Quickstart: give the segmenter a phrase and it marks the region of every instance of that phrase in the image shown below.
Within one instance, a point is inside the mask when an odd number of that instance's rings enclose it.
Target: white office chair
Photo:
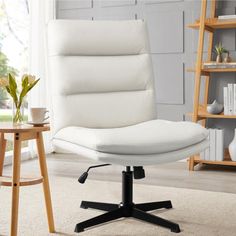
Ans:
[[[208,146],[207,138],[208,134],[207,130],[198,124],[187,122],[174,122],[156,119],[155,98],[153,79],[152,65],[148,49],[148,41],[145,23],[141,20],[131,21],[92,21],[70,20],[56,20],[49,23],[49,58],[52,83],[53,120],[54,134],[53,145],[58,148],[105,163],[114,164],[125,166],[126,170],[122,172],[123,191],[121,204],[101,203],[82,201],[81,208],[93,208],[107,211],[107,213],[83,222],[76,225],[75,232],[81,232],[90,227],[123,217],[133,217],[137,219],[165,227],[176,233],[180,232],[179,225],[146,212],[156,209],[173,207],[170,201],[134,204],[132,194],[133,178],[144,178],[143,166],[160,164],[179,160],[199,152]]]

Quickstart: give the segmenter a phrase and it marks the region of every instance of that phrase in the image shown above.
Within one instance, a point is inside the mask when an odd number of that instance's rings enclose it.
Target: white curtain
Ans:
[[[55,0],[30,0],[29,4],[30,6],[30,25],[31,23],[30,32],[30,74],[36,75],[36,77],[40,79],[39,83],[31,90],[29,97],[29,107],[46,107],[50,110],[50,86],[48,74],[48,69],[47,46],[47,25],[48,21],[55,18],[56,7]],[[44,132],[44,141],[46,153],[52,152],[52,150],[50,142],[51,138],[50,132]],[[32,156],[35,156],[35,142],[30,142],[29,146]]]

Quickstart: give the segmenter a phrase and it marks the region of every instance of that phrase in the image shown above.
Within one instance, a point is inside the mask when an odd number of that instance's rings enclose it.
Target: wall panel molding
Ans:
[[[113,1],[109,0],[101,0],[101,7],[116,7],[131,6],[136,4],[136,0],[111,0]]]
[[[177,104],[181,105],[184,104],[184,64],[181,60],[181,56],[177,54],[167,54],[163,55],[153,54],[152,58],[154,69],[155,82],[156,94],[156,102],[162,104]]]
[[[68,10],[83,9],[87,9],[92,8],[93,4],[92,0],[59,0],[57,1],[58,7],[61,10]]]
[[[184,22],[184,11],[173,11],[167,12],[155,11],[152,9],[146,11],[145,18],[147,22],[149,32],[150,40],[151,53],[183,53],[184,49]]]
[[[146,5],[151,4],[163,4],[170,3],[183,2],[183,0],[146,0],[144,1]]]

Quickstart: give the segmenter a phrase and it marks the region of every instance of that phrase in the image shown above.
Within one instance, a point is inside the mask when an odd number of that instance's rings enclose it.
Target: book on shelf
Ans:
[[[234,108],[233,110],[234,106],[234,100],[233,102],[234,98],[233,91],[233,86],[234,88],[233,84],[228,84],[228,107],[229,115],[233,115],[234,114],[233,112]]]
[[[200,156],[201,160],[218,161],[223,161],[224,159],[224,130],[222,129],[208,129],[209,131],[209,137],[208,135],[209,143],[209,148],[205,149],[204,151],[200,153]]]
[[[236,68],[236,62],[221,63],[213,62],[206,62],[204,63],[203,64],[203,68],[206,69],[225,69]]]
[[[223,161],[224,159],[224,130],[222,129],[216,129],[216,161]]]
[[[224,115],[236,115],[236,84],[231,84],[231,83],[226,86],[228,87],[224,87],[223,90],[223,95],[224,111]]]
[[[201,160],[205,160],[205,151],[204,149],[201,153],[200,151],[200,158]]]
[[[210,155],[209,150],[209,148],[207,148],[201,153],[200,154],[200,158],[203,160],[210,160],[210,156],[208,155]],[[209,141],[209,134],[207,138]]]
[[[216,151],[216,130],[214,129],[209,129],[210,133],[209,140],[210,138],[210,148],[209,152],[210,152],[209,158],[211,161],[215,161]]]
[[[233,84],[233,103],[234,101],[233,108],[233,114],[236,115],[236,84]]]
[[[228,87],[224,87],[223,89],[223,93],[224,107],[224,115],[229,115],[229,111],[228,100]]]
[[[219,18],[217,19],[222,20],[232,20],[236,19],[236,15],[221,15],[217,17]]]
[[[210,160],[210,150],[208,147],[204,152],[204,160]]]

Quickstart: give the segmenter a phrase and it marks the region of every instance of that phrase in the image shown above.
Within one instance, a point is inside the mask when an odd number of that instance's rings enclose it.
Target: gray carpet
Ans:
[[[152,213],[170,220],[179,223],[182,231],[178,236],[189,236],[193,235],[200,236],[236,236],[236,195],[234,194],[185,189],[136,184],[134,190],[135,202],[161,201],[171,199],[175,209],[167,210],[157,210]],[[117,183],[100,181],[88,180],[85,185],[78,184],[77,180],[73,178],[63,177],[52,177],[50,178],[54,210],[54,214],[57,233],[52,235],[68,236],[77,235],[73,232],[75,224],[79,222],[103,213],[95,210],[85,210],[79,208],[81,200],[86,200],[119,203],[121,194],[121,184]],[[50,235],[47,231],[47,223],[43,199],[42,188],[40,185],[21,188],[20,198],[19,233],[20,236],[43,236]],[[166,229],[131,219],[122,219],[115,222],[91,229],[80,234],[86,236],[135,236],[147,236],[156,235],[161,236],[176,235]],[[9,235],[11,192],[10,188],[1,187],[0,192],[0,236],[5,236]]]

